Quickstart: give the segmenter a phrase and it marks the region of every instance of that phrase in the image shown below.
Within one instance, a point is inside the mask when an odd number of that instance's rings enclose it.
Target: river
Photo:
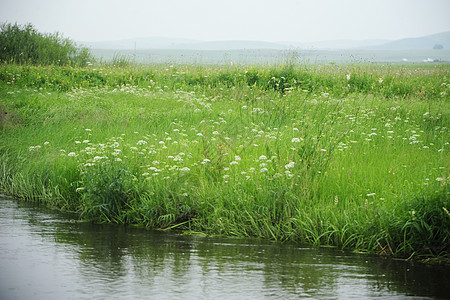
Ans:
[[[0,300],[25,299],[254,299],[373,299],[377,298],[402,299],[450,299],[450,268],[395,260],[326,248],[312,248],[294,244],[248,239],[217,238],[198,236],[190,236],[116,225],[100,225],[76,222],[68,215],[33,204],[20,202],[0,196]]]

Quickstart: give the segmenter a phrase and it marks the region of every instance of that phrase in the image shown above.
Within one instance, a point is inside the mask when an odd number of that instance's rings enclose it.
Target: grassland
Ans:
[[[248,236],[318,245],[328,245],[391,256],[444,261],[449,259],[450,207],[449,188],[450,66],[446,64],[408,65],[332,65],[298,66],[291,64],[275,66],[222,66],[176,65],[133,66],[125,63],[123,67],[101,65],[84,68],[4,65],[0,66],[0,189],[2,193],[76,212],[85,220],[132,224],[155,229],[165,229],[231,236]]]

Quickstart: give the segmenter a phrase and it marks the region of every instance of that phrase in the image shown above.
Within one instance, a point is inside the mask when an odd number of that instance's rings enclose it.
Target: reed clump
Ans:
[[[59,66],[72,65],[84,67],[91,63],[95,60],[86,47],[78,47],[71,39],[65,38],[60,33],[48,34],[44,34],[37,31],[32,24],[19,25],[21,24],[2,23],[0,26],[0,63],[12,63],[21,65],[25,64],[34,65],[57,65]]]

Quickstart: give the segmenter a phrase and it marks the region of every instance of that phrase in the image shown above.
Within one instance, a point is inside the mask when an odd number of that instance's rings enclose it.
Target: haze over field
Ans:
[[[85,42],[113,41],[151,37],[161,37],[175,39],[189,44],[192,40],[204,42],[217,41],[262,41],[261,47],[266,48],[270,46],[267,42],[285,45],[311,45],[312,41],[317,46],[327,48],[327,44],[316,41],[340,41],[346,49],[358,40],[357,47],[363,40],[366,45],[378,45],[390,41],[407,38],[412,38],[450,31],[450,19],[448,15],[450,8],[450,0],[388,0],[370,1],[349,0],[341,1],[327,0],[311,1],[281,0],[276,2],[267,0],[227,1],[194,0],[190,1],[178,0],[156,1],[131,0],[126,2],[115,0],[106,1],[70,0],[66,1],[50,0],[35,1],[27,0],[2,0],[0,4],[0,22],[6,22],[23,24],[33,23],[39,31],[52,33],[59,32],[73,40]]]
[[[240,40],[208,41],[204,41],[184,39],[174,39],[158,37],[154,37],[95,42],[78,42],[92,49],[138,50],[159,49],[186,50],[207,50],[211,51],[221,50],[264,49],[284,50],[295,49],[310,49],[333,50],[353,49],[356,50],[398,50],[402,51],[409,50],[431,50],[437,47],[441,49],[450,49],[450,31],[437,34],[429,35],[422,37],[401,39],[393,41],[383,40],[363,40],[359,41],[353,40],[344,40],[322,41],[303,43],[288,41],[275,43],[275,42]]]

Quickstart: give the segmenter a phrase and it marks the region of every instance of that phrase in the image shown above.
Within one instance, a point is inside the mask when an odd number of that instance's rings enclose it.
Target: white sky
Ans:
[[[397,39],[409,37],[417,37],[450,30],[450,0],[220,0],[129,0],[125,1],[113,0],[0,0],[0,22],[32,23],[41,32],[50,33],[61,32],[63,36],[78,41],[102,41],[155,36],[204,40],[247,40],[309,42],[314,41],[347,39],[357,40],[372,39]]]

